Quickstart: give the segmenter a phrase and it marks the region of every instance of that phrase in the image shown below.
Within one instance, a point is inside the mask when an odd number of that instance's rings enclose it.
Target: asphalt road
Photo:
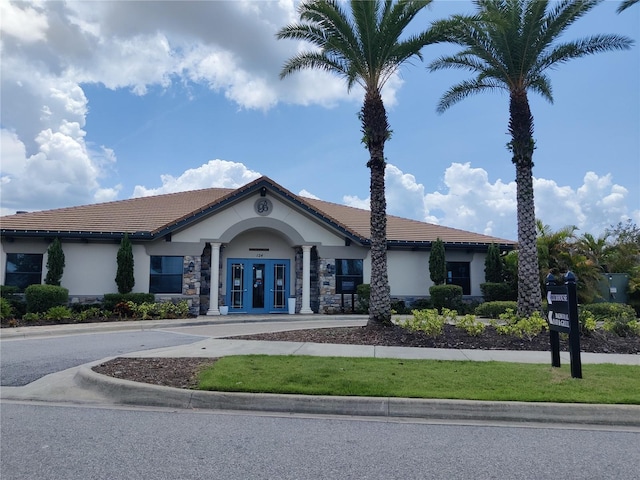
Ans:
[[[201,336],[180,334],[163,331],[132,331],[64,336],[51,338],[32,338],[1,341],[0,353],[0,386],[22,386],[32,382],[46,375],[107,357],[143,350],[187,344],[202,340]]]
[[[277,416],[181,410],[42,405],[2,402],[0,451],[2,458],[0,476],[3,480],[124,480],[275,479],[279,480],[356,479],[382,480],[405,479],[460,479],[613,480],[636,479],[640,462],[640,434],[613,429],[574,429],[463,425],[445,425],[406,421],[383,421],[367,419]]]

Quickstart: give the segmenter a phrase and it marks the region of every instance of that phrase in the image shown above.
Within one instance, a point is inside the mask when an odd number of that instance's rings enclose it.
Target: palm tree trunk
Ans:
[[[387,268],[386,210],[385,185],[385,172],[386,164],[384,156],[384,144],[389,134],[386,112],[379,90],[366,91],[364,103],[361,114],[364,136],[371,157],[367,165],[371,171],[370,189],[371,227],[371,272],[370,291],[369,324],[391,324],[390,291]]]
[[[516,166],[517,202],[518,246],[518,314],[522,316],[529,316],[535,311],[541,311],[541,294],[536,237],[536,225],[533,184],[533,163],[532,159],[534,147],[533,132],[533,118],[530,111],[526,90],[511,91],[510,102],[510,115],[509,128],[512,138],[511,147],[513,155],[512,161]]]

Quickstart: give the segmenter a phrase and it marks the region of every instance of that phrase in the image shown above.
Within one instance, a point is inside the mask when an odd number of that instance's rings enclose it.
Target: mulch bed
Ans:
[[[462,330],[451,325],[446,325],[442,335],[432,338],[421,332],[410,332],[398,326],[388,327],[346,327],[300,330],[239,336],[234,339],[366,345],[466,349],[550,351],[549,334],[544,333],[529,340],[498,334],[493,327],[488,326],[483,334],[476,336],[469,335]],[[216,358],[118,358],[92,368],[96,372],[118,378],[135,381],[179,388],[195,388],[197,373],[203,368],[214,363]],[[619,337],[613,334],[598,331],[589,336],[581,336],[581,352],[640,354],[640,337]],[[568,351],[567,339],[561,339],[561,351]]]

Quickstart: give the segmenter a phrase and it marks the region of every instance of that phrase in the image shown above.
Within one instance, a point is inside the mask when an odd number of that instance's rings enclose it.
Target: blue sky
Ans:
[[[304,47],[296,42],[275,40],[275,31],[295,19],[295,1],[274,1],[190,2],[1,2],[1,210],[2,214],[70,206],[206,187],[237,187],[265,174],[292,192],[368,209],[369,187],[368,153],[362,144],[358,117],[363,93],[356,88],[348,94],[342,80],[317,72],[302,72],[282,81],[277,77],[285,60]],[[468,98],[440,116],[435,104],[448,87],[468,77],[463,71],[428,73],[425,66],[439,54],[453,51],[451,46],[426,46],[423,60],[405,66],[383,91],[393,136],[386,146],[388,213],[510,239],[516,239],[514,167],[507,151],[508,97],[497,93]],[[632,50],[599,54],[568,62],[550,73],[555,101],[553,105],[532,94],[530,98],[535,127],[534,181],[537,217],[555,229],[574,224],[581,233],[602,234],[606,227],[628,219],[640,225],[640,56],[637,44]],[[566,40],[599,33],[622,34],[640,40],[640,4],[617,15],[618,2],[606,1],[567,30]],[[436,0],[411,26],[417,30],[451,14],[473,12],[471,2]]]

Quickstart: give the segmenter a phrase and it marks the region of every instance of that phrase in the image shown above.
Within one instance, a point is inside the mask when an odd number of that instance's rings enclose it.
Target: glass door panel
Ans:
[[[265,264],[253,264],[252,270],[253,270],[252,304],[253,309],[265,309],[265,298],[264,294],[265,288]]]
[[[287,295],[286,294],[286,265],[281,263],[273,263],[273,272],[274,284],[272,290],[273,293],[272,304],[273,309],[281,309],[285,308]]]
[[[232,263],[230,267],[231,284],[230,285],[229,291],[231,299],[230,304],[231,309],[244,309],[244,294],[245,290],[244,281],[244,263]]]

